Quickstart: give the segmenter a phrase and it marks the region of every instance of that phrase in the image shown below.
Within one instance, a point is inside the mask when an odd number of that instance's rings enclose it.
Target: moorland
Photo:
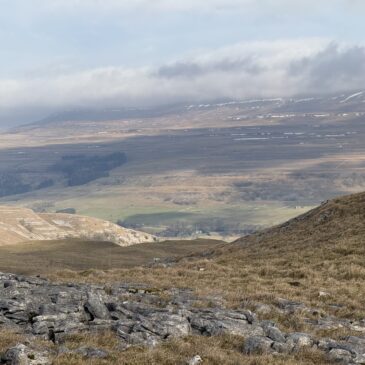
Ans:
[[[284,221],[306,211],[324,201],[338,195],[362,191],[365,184],[365,154],[363,140],[365,131],[362,93],[350,93],[323,97],[236,101],[196,105],[180,105],[152,110],[77,111],[64,113],[1,134],[0,173],[0,203],[28,207],[40,212],[53,212],[66,209],[115,222],[164,237],[211,237],[229,240]]]

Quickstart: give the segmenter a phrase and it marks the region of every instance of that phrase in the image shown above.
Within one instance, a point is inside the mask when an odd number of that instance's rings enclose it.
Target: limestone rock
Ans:
[[[204,303],[204,298],[196,298],[191,291],[184,289],[171,289],[167,291],[167,299],[161,299],[161,292],[143,285],[121,284],[106,288],[101,286],[84,284],[53,284],[46,280],[18,275],[0,273],[0,331],[9,328],[23,334],[31,340],[25,344],[18,344],[4,353],[0,363],[14,365],[40,365],[47,364],[52,356],[45,350],[40,350],[32,347],[34,337],[51,341],[60,346],[66,335],[83,332],[113,331],[119,340],[119,349],[123,350],[131,346],[155,346],[165,340],[193,335],[210,336],[235,335],[244,337],[243,350],[247,355],[270,354],[288,354],[298,352],[305,348],[315,348],[326,354],[331,361],[348,365],[365,364],[365,336],[350,336],[339,341],[328,339],[315,339],[307,333],[284,333],[271,321],[261,321],[249,310],[231,310],[224,308],[218,299],[214,301],[215,308],[197,308],[196,303]],[[83,347],[71,352],[65,348],[64,353],[77,353],[87,358],[107,358],[108,354],[102,349]],[[339,324],[352,322],[346,319],[322,318],[311,323],[319,329],[326,323]],[[281,306],[289,313],[305,307],[299,303],[280,300]],[[362,321],[357,321],[355,325],[361,325]],[[202,361],[196,357],[194,361]]]
[[[243,351],[245,354],[250,355],[259,355],[272,353],[274,351],[272,347],[273,343],[273,341],[267,337],[261,336],[252,336],[247,339],[244,344]]]
[[[103,359],[108,357],[110,355],[105,351],[100,349],[88,347],[82,347],[74,351],[74,353],[82,355],[84,357],[88,358],[92,358]]]
[[[346,350],[342,349],[332,349],[329,353],[329,360],[333,361],[334,362],[346,364],[350,363],[352,361],[352,357],[350,352]]]
[[[19,344],[7,350],[3,356],[1,360],[1,364],[14,365],[45,365],[50,364],[49,358],[46,352],[41,352],[30,348],[23,344]]]
[[[197,355],[195,356],[187,362],[187,365],[197,365],[201,364],[203,360],[202,359],[199,355]]]
[[[310,347],[313,346],[314,342],[311,336],[307,334],[303,333],[291,333],[293,334],[289,334],[287,338],[286,343],[290,346],[295,350],[299,350],[306,347]]]
[[[85,303],[85,308],[90,315],[91,313],[92,319],[92,320],[96,318],[97,319],[109,319],[110,315],[108,310],[103,301],[101,295],[98,294],[94,292],[88,292],[87,295],[88,298],[86,304]]]

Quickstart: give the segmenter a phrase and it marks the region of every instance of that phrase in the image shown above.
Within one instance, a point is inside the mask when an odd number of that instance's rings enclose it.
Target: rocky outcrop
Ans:
[[[227,333],[245,336],[251,334],[262,335],[263,331],[253,314],[248,311],[232,311],[225,309],[198,309],[193,306],[196,300],[190,291],[184,290],[172,290],[165,293],[141,286],[131,285],[118,285],[108,288],[93,285],[75,284],[64,285],[51,283],[39,278],[31,278],[8,274],[0,274],[0,326],[9,327],[23,333],[36,336],[59,344],[65,335],[82,331],[95,331],[109,329],[113,330],[120,339],[121,343],[125,348],[135,344],[154,345],[161,341],[169,338],[197,334],[208,336],[218,335]],[[172,298],[169,300],[163,299],[166,295]]]
[[[169,339],[191,335],[212,336],[227,334],[242,336],[245,340],[241,350],[248,355],[255,354],[288,354],[297,352],[304,348],[314,348],[324,352],[331,361],[347,364],[365,364],[365,337],[349,337],[340,342],[329,339],[316,339],[306,333],[283,333],[274,322],[258,320],[255,314],[247,310],[230,310],[221,307],[218,299],[215,303],[213,298],[207,298],[207,308],[201,308],[205,298],[196,298],[189,290],[172,289],[162,292],[156,289],[139,285],[122,284],[109,287],[83,284],[55,284],[43,279],[7,274],[0,274],[0,330],[8,328],[32,338],[38,338],[58,344],[60,351],[70,351],[61,347],[65,335],[82,332],[111,330],[119,340],[121,351],[131,346],[154,346],[161,342]],[[2,354],[0,364],[46,364],[53,355],[50,351],[33,348],[31,339],[28,344],[19,344]],[[83,347],[73,351],[85,357],[107,358],[108,354],[104,350]]]
[[[13,207],[0,206],[0,245],[14,244],[29,241],[57,240],[74,238],[97,241],[106,241],[115,243],[121,246],[127,246],[147,242],[155,242],[157,238],[149,234],[124,228],[110,222],[94,218],[72,214],[56,213],[46,213],[38,214],[29,209]]]
[[[335,341],[331,339],[313,339],[309,334],[301,333],[281,334],[283,338],[276,338],[268,333],[266,333],[266,336],[249,336],[245,341],[243,348],[244,353],[248,355],[277,354],[290,354],[298,352],[306,348],[316,349],[324,352],[327,356],[329,361],[344,364],[365,364],[365,337],[360,337],[350,336],[341,341]]]

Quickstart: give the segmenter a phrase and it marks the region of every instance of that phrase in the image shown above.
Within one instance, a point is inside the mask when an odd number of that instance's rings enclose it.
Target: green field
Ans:
[[[123,226],[134,228],[151,233],[159,234],[171,228],[181,229],[181,236],[194,236],[194,233],[187,234],[191,231],[196,231],[198,235],[205,232],[209,232],[215,236],[240,236],[247,231],[275,225],[309,210],[313,206],[292,206],[285,203],[273,201],[257,202],[244,202],[238,205],[230,205],[219,203],[204,202],[200,205],[195,205],[191,207],[180,207],[167,203],[152,202],[147,205],[141,200],[139,205],[134,202],[128,202],[128,197],[105,195],[101,198],[92,196],[86,199],[82,198],[68,200],[56,205],[57,209],[72,207],[80,214],[106,219],[114,222],[121,221]]]

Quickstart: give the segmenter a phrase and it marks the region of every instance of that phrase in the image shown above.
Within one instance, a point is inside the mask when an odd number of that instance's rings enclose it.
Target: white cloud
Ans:
[[[316,0],[299,0],[295,1],[291,0],[216,0],[32,0],[32,9],[43,9],[54,10],[69,9],[73,10],[77,9],[103,11],[128,11],[132,10],[145,11],[169,11],[173,12],[188,11],[194,11],[203,12],[220,10],[245,11],[253,11],[265,13],[269,10],[278,9],[282,12],[293,12],[297,14],[304,10],[313,11],[330,7],[339,6],[350,10],[354,10],[365,7],[361,0],[321,0],[320,2]],[[13,0],[14,2],[27,4],[28,0]]]
[[[291,96],[297,94],[311,92],[327,93],[344,89],[355,89],[365,85],[365,48],[334,45],[327,41],[318,39],[301,39],[288,41],[243,43],[213,51],[203,52],[158,68],[130,68],[116,67],[102,68],[80,72],[25,79],[0,80],[0,109],[9,110],[32,108],[44,110],[70,108],[81,106],[147,106],[177,102],[192,102],[222,98],[240,99],[254,97]]]
[[[65,8],[91,8],[120,10],[137,9],[152,9],[176,11],[207,9],[214,9],[221,8],[219,9],[240,8],[245,7],[255,3],[255,0],[172,0],[130,0],[132,1],[124,0],[35,0],[38,2],[38,6],[43,6],[49,8],[58,8],[56,9]]]

